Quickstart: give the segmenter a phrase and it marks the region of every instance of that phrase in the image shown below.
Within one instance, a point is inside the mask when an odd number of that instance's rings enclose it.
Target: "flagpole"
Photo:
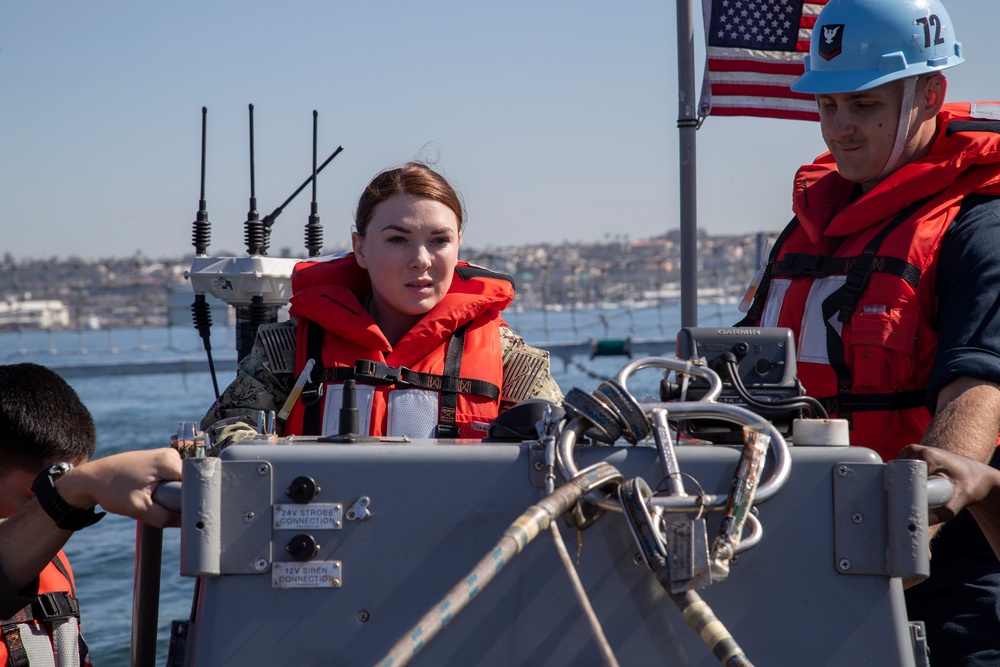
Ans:
[[[693,22],[693,0],[677,0],[678,97],[679,107],[678,119],[680,172],[679,187],[680,208],[681,278],[681,327],[694,327],[698,324],[697,301],[697,197],[696,164],[697,101],[695,96]]]

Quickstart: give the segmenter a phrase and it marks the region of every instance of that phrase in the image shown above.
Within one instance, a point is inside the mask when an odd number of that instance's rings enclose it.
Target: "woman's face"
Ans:
[[[364,237],[355,232],[352,236],[353,248],[360,266],[368,270],[371,279],[373,316],[380,326],[390,321],[416,321],[438,304],[449,290],[458,257],[461,238],[457,216],[450,208],[434,200],[405,194],[396,194],[376,207]]]

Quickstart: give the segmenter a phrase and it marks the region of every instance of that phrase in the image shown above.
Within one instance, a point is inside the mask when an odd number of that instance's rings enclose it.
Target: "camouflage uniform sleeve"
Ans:
[[[279,411],[287,398],[294,381],[295,321],[260,326],[251,350],[238,365],[236,378],[213,404],[201,422],[201,429],[208,434],[216,450],[220,450],[256,432],[257,416],[259,411]],[[277,427],[280,436],[284,425],[279,423]]]
[[[524,339],[508,327],[502,325],[500,329],[503,361],[503,385],[501,391],[500,411],[503,411],[528,398],[542,398],[558,404],[562,404],[563,396],[561,390],[551,374],[549,352],[527,344]]]

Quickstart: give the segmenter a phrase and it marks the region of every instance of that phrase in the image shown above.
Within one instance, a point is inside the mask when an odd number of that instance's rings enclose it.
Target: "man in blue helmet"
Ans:
[[[777,240],[756,298],[744,324],[789,327],[797,334],[799,375],[808,393],[823,402],[831,416],[849,420],[852,444],[872,448],[888,461],[911,442],[938,447],[984,462],[995,459],[1000,423],[1000,252],[1000,103],[945,104],[947,82],[941,71],[964,62],[947,10],[936,0],[829,0],[815,23],[805,73],[791,85],[794,91],[817,95],[822,134],[829,151],[796,173],[793,197],[794,219]],[[964,513],[944,526],[932,542],[931,578],[906,592],[910,619],[925,621],[933,667],[953,665],[1000,665],[1000,564],[972,519]]]

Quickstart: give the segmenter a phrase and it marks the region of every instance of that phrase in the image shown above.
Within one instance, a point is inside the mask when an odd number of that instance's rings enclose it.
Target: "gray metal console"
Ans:
[[[372,665],[492,549],[510,523],[545,494],[539,444],[463,444],[429,441],[400,444],[319,444],[304,438],[270,444],[236,444],[217,458],[185,460],[181,574],[200,577],[195,617],[188,629],[184,665],[190,667],[264,665]],[[727,578],[699,592],[757,666],[917,665],[899,576],[921,575],[927,560],[913,550],[926,550],[926,488],[923,470],[913,461],[884,465],[871,450],[845,447],[790,447],[792,473],[780,491],[756,509],[763,534],[758,544],[737,556]],[[543,532],[413,657],[414,666],[604,665],[549,534]],[[719,662],[686,623],[652,572],[643,565],[622,514],[608,511],[583,532],[560,523],[561,532],[619,664],[717,666]],[[675,449],[687,493],[726,494],[741,454],[739,447],[687,445]],[[655,447],[640,446],[578,446],[574,456],[580,468],[606,460],[628,477],[642,476],[653,490],[662,480]],[[708,515],[709,534],[718,527],[718,515]]]

